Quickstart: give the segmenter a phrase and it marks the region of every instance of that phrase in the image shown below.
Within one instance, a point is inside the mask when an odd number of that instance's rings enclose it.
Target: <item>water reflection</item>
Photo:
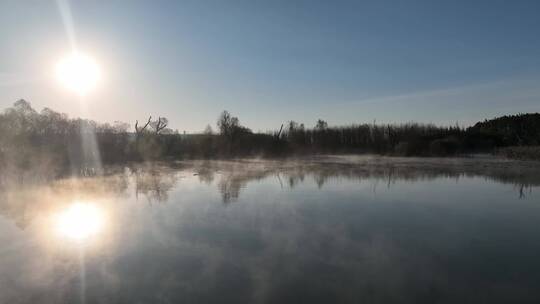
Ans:
[[[250,183],[267,179],[274,180],[283,188],[293,189],[304,182],[314,182],[320,190],[328,180],[346,180],[369,184],[372,192],[376,192],[384,187],[388,189],[398,182],[414,182],[447,179],[457,182],[461,179],[478,177],[499,183],[512,185],[517,197],[524,198],[532,194],[533,188],[540,186],[539,163],[503,161],[492,159],[483,160],[469,159],[368,158],[321,157],[307,160],[273,161],[247,160],[241,161],[203,161],[164,163],[150,163],[138,166],[105,168],[105,176],[70,178],[49,182],[40,178],[33,179],[31,183],[4,182],[0,186],[0,213],[13,219],[20,228],[24,229],[34,215],[34,209],[40,209],[60,197],[65,201],[71,202],[79,200],[86,201],[97,198],[108,198],[112,196],[128,197],[132,190],[137,200],[142,196],[147,203],[168,202],[170,193],[185,177],[196,177],[200,183],[215,187],[221,195],[223,203],[227,204],[238,200],[242,191]]]
[[[378,159],[349,159],[333,157],[285,161],[212,161],[147,164],[127,167],[105,168],[105,176],[67,179],[2,188],[0,194],[0,278],[0,303],[146,303],[359,303],[417,303],[506,302],[537,303],[540,298],[537,286],[540,279],[540,242],[537,231],[540,214],[536,187],[540,186],[538,164],[471,159],[455,160]],[[84,247],[84,260],[68,240],[78,239],[93,245]],[[43,231],[61,227],[63,233],[52,238]]]
[[[178,180],[178,169],[170,165],[165,165],[147,164],[142,166],[132,167],[126,178],[133,177],[135,188],[135,195],[138,200],[140,195],[145,197],[148,203],[159,202],[164,202],[168,200],[168,192],[174,187]]]
[[[216,185],[222,195],[222,202],[229,203],[238,200],[241,190],[246,187],[248,183],[268,178],[276,178],[282,188],[285,186],[291,189],[304,182],[307,176],[313,180],[319,189],[322,189],[326,182],[331,179],[344,179],[356,181],[360,183],[367,182],[372,184],[372,190],[376,192],[380,184],[388,188],[399,181],[414,182],[443,178],[458,181],[463,178],[481,177],[500,183],[514,185],[517,194],[521,199],[532,192],[533,187],[540,186],[539,163],[505,161],[493,159],[417,159],[413,158],[321,157],[308,160],[276,161],[210,161],[188,164],[196,173],[200,181],[208,184],[213,182],[217,177]]]

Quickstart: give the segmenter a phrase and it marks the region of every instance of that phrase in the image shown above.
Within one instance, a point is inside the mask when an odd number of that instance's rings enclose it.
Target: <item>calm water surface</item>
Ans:
[[[533,163],[499,161],[488,159],[413,159],[362,157],[320,157],[293,161],[266,161],[254,160],[170,163],[108,168],[103,176],[64,179],[43,183],[4,184],[0,194],[0,303],[426,303],[540,303],[540,165]]]

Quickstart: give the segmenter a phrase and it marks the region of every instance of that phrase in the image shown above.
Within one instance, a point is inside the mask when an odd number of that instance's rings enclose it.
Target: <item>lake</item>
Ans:
[[[102,175],[44,181],[38,179],[2,180],[0,203],[0,303],[510,303],[540,303],[540,163],[496,160],[488,157],[462,158],[391,158],[371,156],[321,156],[288,160],[192,161],[105,167]]]

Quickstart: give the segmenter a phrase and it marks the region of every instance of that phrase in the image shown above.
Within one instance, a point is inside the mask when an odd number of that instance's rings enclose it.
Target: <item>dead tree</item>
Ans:
[[[167,119],[165,118],[158,117],[158,121],[156,122],[155,129],[155,133],[158,134],[159,134],[160,131],[167,127],[168,123]]]
[[[283,125],[282,123],[279,131],[276,135],[275,133],[275,139],[278,140],[279,140],[282,132],[283,126]]]
[[[147,123],[142,127],[139,128],[138,125],[138,120],[136,120],[135,127],[136,134],[136,138],[137,140],[140,136],[150,124],[151,120],[151,115],[148,119]]]

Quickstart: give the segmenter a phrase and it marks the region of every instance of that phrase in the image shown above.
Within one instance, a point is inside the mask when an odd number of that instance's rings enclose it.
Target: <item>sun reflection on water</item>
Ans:
[[[82,241],[98,234],[102,231],[104,224],[104,216],[102,210],[100,209],[94,204],[83,202],[74,202],[65,209],[58,213],[55,219],[57,232],[60,235],[67,238],[78,241]]]

